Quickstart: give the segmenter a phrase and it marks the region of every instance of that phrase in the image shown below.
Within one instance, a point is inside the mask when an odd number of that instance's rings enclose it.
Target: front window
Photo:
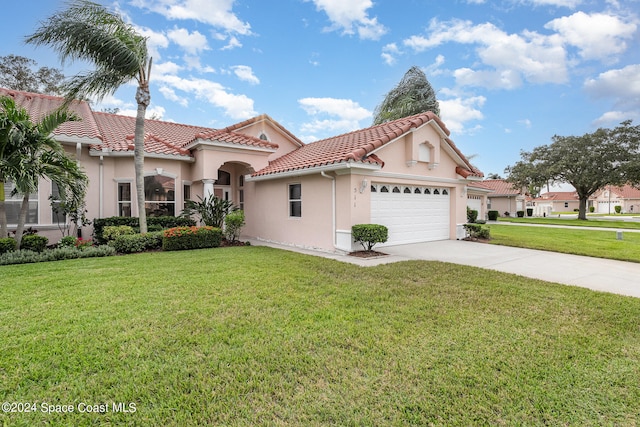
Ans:
[[[5,205],[7,224],[17,224],[22,203],[23,195],[19,193],[12,195],[15,187],[11,181],[8,180],[4,182],[5,200]],[[25,224],[38,224],[38,194],[29,194],[28,209]]]
[[[51,205],[52,209],[52,223],[57,224],[66,224],[66,214],[60,210],[60,192],[57,183],[53,182],[52,183]]]
[[[289,217],[301,217],[301,184],[289,184]]]
[[[154,175],[150,176],[145,176],[144,180],[145,196],[145,207],[147,216],[175,216],[175,182],[174,178],[160,175]]]
[[[118,215],[125,217],[131,217],[131,183],[126,182],[124,183],[118,183]]]

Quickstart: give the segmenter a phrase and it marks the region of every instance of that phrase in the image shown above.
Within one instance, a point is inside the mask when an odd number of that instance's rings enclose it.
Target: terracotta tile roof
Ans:
[[[145,153],[185,156],[189,156],[189,151],[182,147],[190,142],[199,133],[211,131],[213,129],[156,120],[145,119]],[[104,142],[90,147],[95,150],[109,149],[113,151],[133,151],[135,124],[136,117],[132,117],[100,112],[94,112],[94,117],[103,135]]]
[[[619,186],[611,186],[610,191],[618,195],[622,198],[627,199],[640,199],[640,189],[627,184],[627,185],[621,187]]]
[[[54,131],[54,135],[98,140],[102,139],[99,129],[95,121],[88,103],[84,101],[75,101],[67,108],[76,114],[82,120],[64,123]],[[61,106],[63,102],[63,98],[54,96],[18,91],[0,88],[0,96],[9,96],[13,98],[18,106],[26,109],[29,114],[32,121],[37,123],[44,115],[53,111]]]
[[[275,126],[279,129],[285,134],[291,138],[294,143],[301,147],[305,144],[294,135],[287,129],[279,123],[266,114],[261,115],[257,116],[227,127],[222,130],[230,132],[234,132],[242,129],[248,126],[258,123],[262,121],[269,121]]]
[[[275,149],[279,148],[277,144],[248,135],[227,130],[227,128],[219,130],[211,130],[204,132],[195,135],[195,139],[199,139],[224,142],[234,144]]]
[[[376,164],[384,167],[383,160],[372,154],[373,151],[403,135],[412,129],[417,128],[432,120],[436,122],[443,132],[448,136],[450,132],[436,115],[430,112],[426,112],[375,126],[340,135],[311,143],[272,161],[267,167],[254,173],[253,176],[261,176],[334,164],[353,162],[364,164]],[[463,160],[470,175],[482,176],[481,172],[474,168],[459,151],[452,141],[446,138],[452,148]]]
[[[486,180],[473,182],[469,184],[471,186],[484,189],[493,190],[494,192],[492,195],[493,197],[498,196],[513,196],[520,195],[521,191],[516,188],[510,183],[505,180],[501,179],[495,179],[491,180]]]
[[[575,201],[579,200],[578,193],[574,191],[572,192],[548,192],[540,194],[540,196],[533,200],[541,201],[545,201],[543,200],[550,201]]]

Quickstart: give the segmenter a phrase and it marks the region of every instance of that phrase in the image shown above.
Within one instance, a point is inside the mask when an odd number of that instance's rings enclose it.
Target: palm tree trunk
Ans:
[[[139,221],[140,233],[147,233],[147,225],[145,205],[144,178],[144,139],[145,135],[144,128],[144,124],[146,109],[150,101],[150,97],[148,85],[141,83],[137,90],[136,96],[136,100],[138,104],[136,120],[134,144],[134,157],[135,171],[136,191],[139,216]]]
[[[4,181],[0,181],[0,238],[4,238],[8,237],[8,231],[6,215],[5,195],[4,186]]]
[[[23,197],[17,225],[15,238],[16,242],[16,248],[20,249],[23,234],[29,205],[29,195],[27,192]]]

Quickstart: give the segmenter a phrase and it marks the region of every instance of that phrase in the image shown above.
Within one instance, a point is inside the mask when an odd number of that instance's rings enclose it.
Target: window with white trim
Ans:
[[[301,197],[301,183],[295,184],[288,184],[289,217],[301,217],[301,206],[302,202]]]
[[[145,201],[145,207],[147,216],[175,216],[175,179],[171,177],[162,175],[152,175],[144,177]]]
[[[118,216],[128,217],[132,217],[131,206],[131,182],[118,182]]]
[[[11,180],[4,181],[5,205],[7,224],[13,225],[18,223],[19,215],[23,199],[23,195],[19,193],[12,195],[15,188]],[[38,193],[35,194],[29,194],[28,209],[25,224],[38,224]]]

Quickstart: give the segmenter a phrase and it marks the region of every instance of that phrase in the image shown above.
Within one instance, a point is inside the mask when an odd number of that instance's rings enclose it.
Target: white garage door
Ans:
[[[605,214],[611,213],[611,214],[615,213],[615,206],[619,206],[621,205],[619,201],[599,201],[598,203],[598,207],[597,212],[600,213],[607,213]]]
[[[378,184],[374,183],[371,188],[371,223],[385,225],[389,232],[389,238],[386,245],[402,244],[449,239],[450,217],[450,190],[445,188],[418,186],[408,186],[389,184]]]

